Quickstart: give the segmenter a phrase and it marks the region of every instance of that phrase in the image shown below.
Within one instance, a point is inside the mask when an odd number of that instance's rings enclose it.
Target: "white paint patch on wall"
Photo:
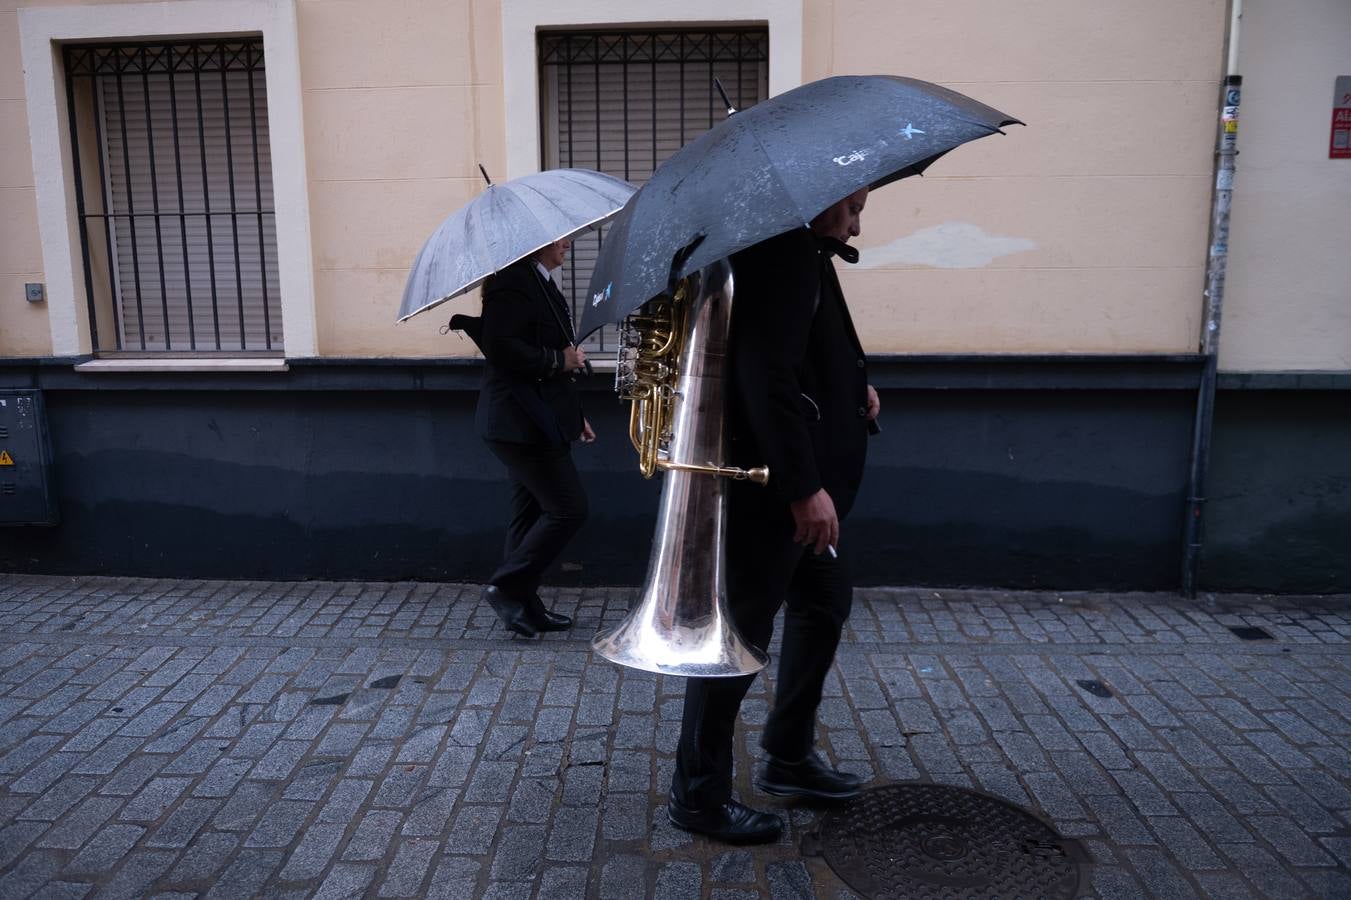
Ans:
[[[922,266],[951,269],[983,268],[997,258],[1036,249],[1037,245],[1029,239],[988,234],[977,225],[961,222],[949,222],[918,231],[883,245],[861,249],[859,266],[863,268],[881,268],[895,266]]]

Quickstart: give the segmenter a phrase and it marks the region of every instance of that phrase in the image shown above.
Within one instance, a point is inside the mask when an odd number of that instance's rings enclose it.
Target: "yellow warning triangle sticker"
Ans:
[[[14,461],[7,450],[0,450],[0,466],[13,466],[15,465]]]

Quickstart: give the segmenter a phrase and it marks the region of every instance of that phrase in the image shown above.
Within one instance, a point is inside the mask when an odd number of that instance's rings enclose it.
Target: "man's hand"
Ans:
[[[583,348],[572,346],[563,348],[563,370],[566,372],[576,372],[581,371],[585,368],[586,362],[586,354]]]
[[[871,421],[876,419],[880,411],[880,399],[874,387],[870,383],[867,387],[867,419]]]
[[[596,435],[588,419],[584,418],[583,427],[580,438],[583,443],[591,443],[595,441]]]
[[[827,548],[838,545],[839,537],[839,523],[833,500],[824,489],[819,489],[816,493],[804,499],[792,502],[790,507],[795,523],[794,542],[810,545],[817,554],[825,552]]]

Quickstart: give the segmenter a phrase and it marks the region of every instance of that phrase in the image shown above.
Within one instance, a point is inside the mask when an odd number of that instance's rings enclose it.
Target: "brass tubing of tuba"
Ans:
[[[672,335],[674,340],[621,339],[621,347],[638,354],[638,360],[621,360],[615,384],[621,395],[632,400],[630,431],[644,475],[663,469],[663,488],[648,572],[639,598],[623,621],[593,637],[592,649],[612,662],[637,669],[685,677],[730,677],[754,673],[766,665],[767,655],[741,639],[727,611],[725,593],[726,478],[744,478],[763,484],[769,475],[763,468],[746,470],[725,466],[724,385],[727,375],[726,354],[733,290],[731,268],[724,259],[685,279],[675,297],[649,303],[642,315],[625,320],[625,330],[643,325]],[[659,364],[669,377],[652,381],[639,372]],[[671,324],[668,330],[653,309],[660,309]],[[660,356],[648,355],[648,348],[659,348]]]

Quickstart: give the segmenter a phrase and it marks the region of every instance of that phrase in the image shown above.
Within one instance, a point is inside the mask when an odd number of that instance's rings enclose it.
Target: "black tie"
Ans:
[[[546,286],[546,290],[561,314],[561,323],[565,325],[565,333],[570,343],[575,343],[574,330],[571,314],[566,298],[551,277],[544,276],[541,272],[541,277]]]

